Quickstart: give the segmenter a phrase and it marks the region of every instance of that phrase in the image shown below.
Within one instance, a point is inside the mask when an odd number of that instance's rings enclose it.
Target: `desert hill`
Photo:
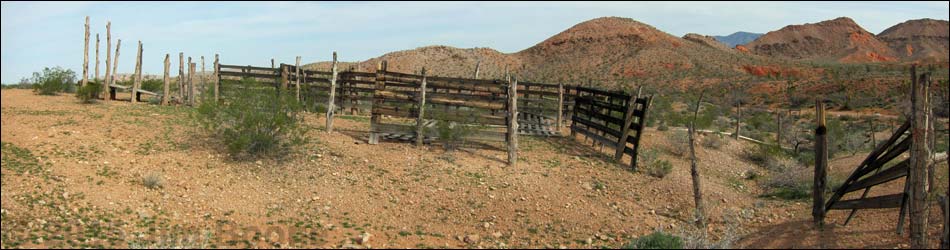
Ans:
[[[950,56],[950,28],[950,23],[946,20],[922,19],[917,19],[904,22],[891,27],[878,34],[877,38],[886,43],[889,47],[893,49],[898,56],[905,60],[939,60],[946,61]]]

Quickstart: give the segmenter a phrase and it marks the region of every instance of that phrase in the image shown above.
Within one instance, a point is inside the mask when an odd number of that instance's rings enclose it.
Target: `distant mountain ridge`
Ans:
[[[753,41],[764,34],[739,31],[729,35],[725,36],[712,36],[717,40],[727,45],[728,47],[733,48],[737,45],[743,45]]]

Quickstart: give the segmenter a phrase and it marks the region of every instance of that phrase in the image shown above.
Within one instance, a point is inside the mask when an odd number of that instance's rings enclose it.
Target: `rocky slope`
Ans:
[[[947,61],[950,54],[950,23],[946,20],[922,19],[917,19],[904,22],[891,27],[878,34],[877,38],[884,42],[895,51],[898,56],[905,60],[940,60]]]
[[[843,62],[888,62],[898,60],[897,56],[887,44],[879,40],[871,33],[865,30],[848,17],[841,17],[835,19],[812,24],[790,25],[779,30],[770,32],[745,45],[751,52],[760,55],[786,59],[798,59]]]

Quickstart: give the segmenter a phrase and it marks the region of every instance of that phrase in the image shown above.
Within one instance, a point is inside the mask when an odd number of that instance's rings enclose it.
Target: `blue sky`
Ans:
[[[84,16],[91,17],[90,75],[93,71],[95,34],[100,32],[100,74],[104,74],[106,20],[112,21],[113,48],[117,38],[123,41],[119,61],[119,71],[125,73],[133,71],[136,44],[140,39],[144,45],[143,69],[146,74],[160,74],[165,53],[172,54],[172,66],[176,69],[178,51],[195,58],[204,55],[209,69],[215,53],[221,54],[222,64],[269,65],[271,57],[283,63],[293,63],[295,56],[302,56],[304,62],[330,60],[332,51],[337,51],[342,61],[365,60],[391,51],[411,49],[429,45],[445,45],[464,48],[489,47],[509,54],[527,48],[580,22],[603,16],[616,16],[633,18],[676,36],[692,33],[726,35],[738,31],[765,33],[792,24],[812,23],[844,16],[850,17],[869,31],[876,34],[897,23],[918,18],[950,19],[950,2],[937,2],[285,2],[2,2],[2,49],[0,55],[3,84],[14,83],[47,66],[60,66],[74,70],[81,78]]]

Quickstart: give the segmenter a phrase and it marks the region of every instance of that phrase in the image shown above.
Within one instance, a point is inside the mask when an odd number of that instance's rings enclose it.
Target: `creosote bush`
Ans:
[[[96,99],[101,90],[102,86],[98,81],[90,81],[84,86],[79,88],[76,92],[76,96],[81,102],[86,104],[95,102]]]
[[[277,91],[271,86],[259,83],[252,79],[244,79],[238,83],[232,84],[233,88],[226,92],[222,100],[218,104],[206,94],[192,117],[213,137],[225,145],[232,158],[239,159],[253,159],[269,156],[282,156],[295,146],[303,143],[303,130],[299,123],[301,119],[298,114],[302,110],[302,106],[295,98],[292,91]]]
[[[677,236],[659,231],[656,231],[648,235],[640,237],[623,246],[622,249],[683,249],[684,244],[682,239]]]
[[[161,175],[157,173],[152,172],[144,176],[142,180],[144,186],[150,189],[157,189],[162,187],[163,185],[163,179]]]
[[[35,93],[42,95],[54,95],[63,92],[71,92],[75,91],[76,75],[72,70],[60,68],[59,66],[52,68],[46,67],[42,72],[34,72],[30,80],[32,84]]]
[[[663,178],[667,175],[672,172],[672,165],[669,161],[665,160],[657,160],[646,166],[646,173],[651,176],[659,178]]]

